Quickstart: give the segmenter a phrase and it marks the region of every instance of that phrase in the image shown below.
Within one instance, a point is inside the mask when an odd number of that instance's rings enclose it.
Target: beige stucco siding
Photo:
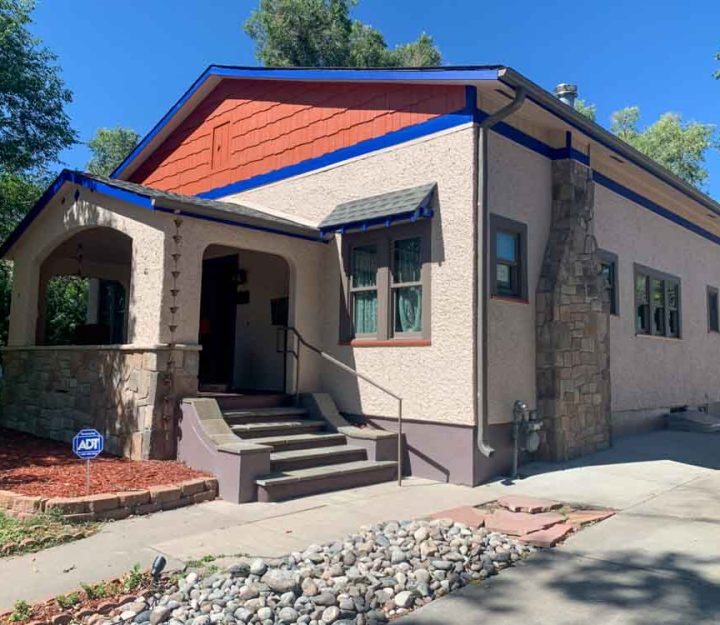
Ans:
[[[488,361],[489,422],[495,424],[511,421],[513,402],[518,399],[525,401],[530,407],[535,407],[535,294],[550,226],[552,193],[551,184],[551,161],[493,132],[489,144],[489,202],[490,212],[527,224],[527,241],[528,303],[491,297],[488,309],[489,320],[488,333]]]
[[[471,424],[474,420],[472,390],[472,319],[473,181],[472,176],[473,132],[470,125],[339,164],[326,169],[233,196],[232,199],[318,222],[341,202],[435,181],[438,185],[436,213],[432,225],[432,266],[431,271],[432,345],[417,347],[352,347],[339,344],[339,325],[341,272],[340,237],[325,247],[319,274],[321,291],[312,293],[298,292],[298,300],[306,298],[321,324],[321,347],[404,397],[405,418]],[[321,389],[331,393],[343,410],[371,415],[396,416],[397,404],[377,390],[323,363]],[[298,328],[304,332],[309,319],[299,319]],[[307,352],[304,360],[310,362],[315,358]]]
[[[720,399],[720,334],[707,332],[706,285],[720,287],[720,246],[596,184],[596,234],[599,246],[618,255],[619,315],[611,318],[610,352],[613,412],[643,411],[683,404],[696,404]],[[681,340],[635,335],[633,263],[638,263],[681,278]]]

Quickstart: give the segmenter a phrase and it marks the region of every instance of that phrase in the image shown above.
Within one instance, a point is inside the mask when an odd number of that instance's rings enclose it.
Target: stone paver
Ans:
[[[497,503],[502,507],[514,512],[538,513],[543,512],[547,512],[562,507],[563,503],[546,499],[540,499],[523,495],[508,495],[498,499]]]
[[[468,506],[464,506],[438,512],[431,515],[432,519],[450,519],[456,522],[465,524],[471,527],[478,528],[484,525],[487,514],[476,508]]]
[[[555,513],[543,513],[533,514],[522,512],[512,512],[502,509],[497,509],[485,518],[485,525],[489,530],[515,536],[519,536],[544,529],[558,523],[564,522],[565,516]]]
[[[553,547],[575,530],[575,526],[567,523],[558,523],[545,529],[530,533],[519,537],[519,541],[536,547],[545,548]]]
[[[604,520],[614,515],[616,512],[609,510],[578,510],[568,513],[566,522],[577,527],[583,527],[586,525]]]

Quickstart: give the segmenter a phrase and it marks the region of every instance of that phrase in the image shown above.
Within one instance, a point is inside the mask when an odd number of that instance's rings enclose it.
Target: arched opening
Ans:
[[[38,318],[36,332],[37,345],[102,345],[127,343],[128,337],[128,306],[130,290],[132,259],[132,241],[130,237],[112,228],[98,227],[82,230],[64,241],[49,254],[40,267],[39,280]]]
[[[287,325],[290,307],[289,266],[283,258],[272,254],[211,244],[205,251],[203,259],[199,336],[201,348],[198,381],[202,390],[249,392],[283,392],[287,378],[286,363],[282,350],[278,349],[279,329]]]

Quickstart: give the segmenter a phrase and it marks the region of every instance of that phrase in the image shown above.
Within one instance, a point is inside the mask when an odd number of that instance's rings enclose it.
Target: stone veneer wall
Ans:
[[[536,295],[536,366],[538,405],[545,427],[544,456],[560,461],[608,447],[611,443],[610,373],[609,366],[609,300],[606,287],[600,275],[593,229],[594,205],[594,185],[589,168],[573,160],[558,160],[553,163],[553,197],[551,226]]]
[[[166,459],[175,457],[179,397],[196,394],[199,348],[195,346],[180,346],[136,347],[130,346],[7,347],[3,351],[2,406],[0,425],[39,436],[67,442],[82,428],[93,427],[105,435],[105,448],[110,453],[137,459]]]

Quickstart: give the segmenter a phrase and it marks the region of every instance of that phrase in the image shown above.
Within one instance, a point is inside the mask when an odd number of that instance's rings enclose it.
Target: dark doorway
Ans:
[[[238,255],[232,255],[203,260],[200,317],[199,342],[202,347],[199,365],[199,381],[201,385],[223,385],[230,389],[233,383],[233,375],[237,302],[237,292],[236,279],[238,271]]]

